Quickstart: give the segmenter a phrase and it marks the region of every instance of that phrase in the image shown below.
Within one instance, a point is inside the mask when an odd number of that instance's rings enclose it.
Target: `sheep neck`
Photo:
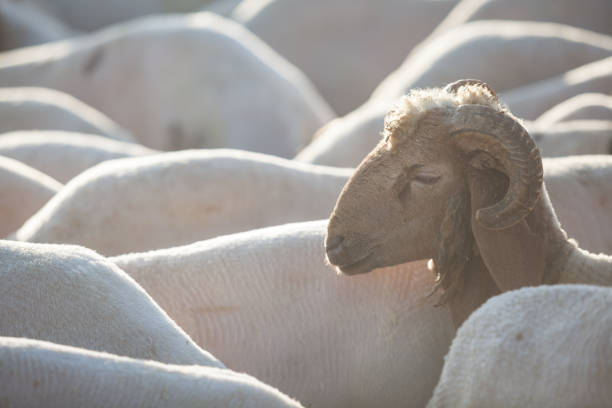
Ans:
[[[567,241],[570,247],[564,264],[560,265],[559,274],[559,283],[575,283],[597,285],[608,286],[612,285],[612,257],[604,254],[593,254],[580,248],[572,241]]]
[[[536,217],[547,225],[543,230],[548,238],[548,248],[546,258],[547,269],[544,283],[576,283],[608,286],[612,284],[612,257],[604,254],[593,254],[580,248],[574,240],[568,239],[567,234],[562,228],[558,220],[545,188],[544,187],[542,204],[539,208],[540,214]]]

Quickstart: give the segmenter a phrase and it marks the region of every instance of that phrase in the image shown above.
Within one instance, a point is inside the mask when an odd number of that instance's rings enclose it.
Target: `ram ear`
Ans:
[[[472,230],[479,253],[489,273],[499,289],[503,292],[526,286],[542,284],[545,268],[546,240],[544,236],[534,233],[528,223],[528,217],[505,229],[494,230],[485,228],[476,220],[475,215],[478,209],[489,206],[499,201],[504,195],[508,187],[508,177],[493,166],[479,166],[478,164],[487,153],[483,153],[473,158],[468,173],[468,182],[470,191],[472,208]],[[484,160],[493,160],[489,156]]]

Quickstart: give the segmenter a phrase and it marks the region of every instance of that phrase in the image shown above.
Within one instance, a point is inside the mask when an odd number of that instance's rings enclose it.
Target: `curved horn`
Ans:
[[[509,188],[502,200],[492,206],[480,209],[476,213],[476,220],[487,229],[503,229],[512,226],[528,215],[536,205],[541,193],[543,171],[540,153],[533,140],[523,126],[508,114],[483,105],[460,105],[452,118],[451,137],[458,147],[465,152],[482,151],[489,153],[501,163],[509,178]]]
[[[476,79],[461,79],[454,82],[450,83],[445,86],[444,91],[451,93],[456,93],[459,88],[463,86],[472,85],[477,85],[483,87],[488,90],[493,97],[497,100],[497,95],[493,89],[486,83],[480,80]]]

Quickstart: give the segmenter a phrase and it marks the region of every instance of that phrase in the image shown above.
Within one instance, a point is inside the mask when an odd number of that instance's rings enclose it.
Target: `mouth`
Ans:
[[[348,264],[340,265],[335,265],[336,270],[341,273],[347,275],[352,275],[368,273],[373,269],[370,264],[372,253],[368,253],[363,257],[354,262]]]

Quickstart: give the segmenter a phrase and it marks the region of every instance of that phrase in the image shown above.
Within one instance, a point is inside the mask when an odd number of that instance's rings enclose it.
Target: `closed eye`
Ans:
[[[413,179],[413,180],[418,182],[424,184],[430,185],[436,183],[441,177],[440,175],[432,174],[416,174]]]

